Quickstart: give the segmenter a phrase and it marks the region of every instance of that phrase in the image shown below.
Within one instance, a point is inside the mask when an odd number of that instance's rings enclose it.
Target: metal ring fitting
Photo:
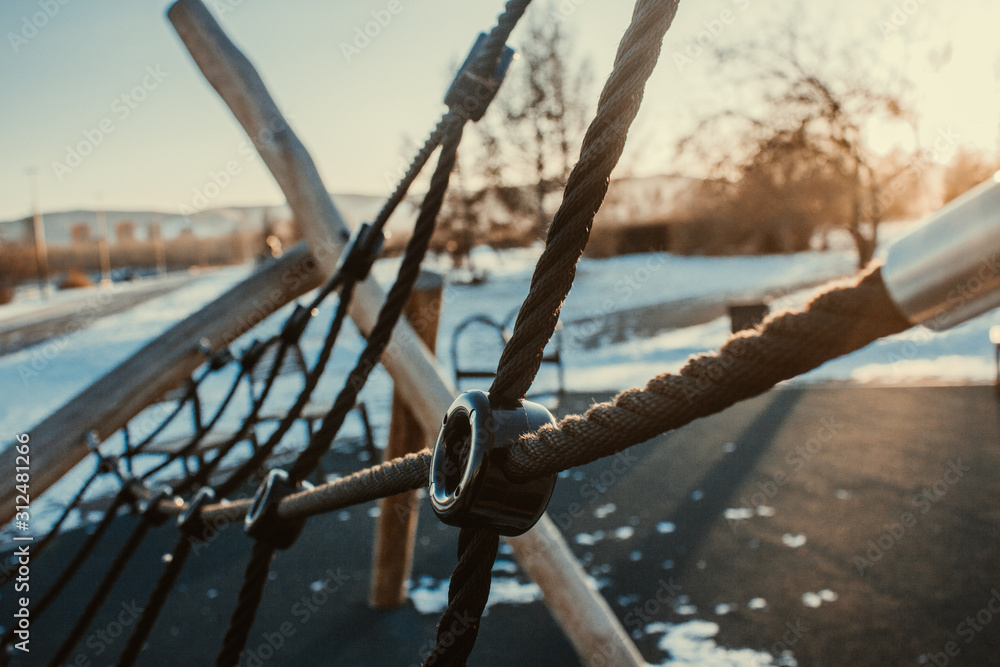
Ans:
[[[501,469],[498,456],[503,449],[513,444],[523,435],[556,421],[548,410],[539,404],[524,400],[511,408],[491,405],[488,393],[481,391],[469,391],[460,395],[449,408],[435,446],[430,473],[430,496],[433,509],[440,520],[450,525],[462,527],[487,527],[507,536],[519,535],[530,529],[544,513],[555,486],[557,475],[553,475],[522,482],[512,482]]]
[[[138,505],[138,511],[147,521],[156,526],[162,525],[172,514],[163,510],[160,505],[161,501],[173,499],[175,504],[179,502],[180,498],[174,498],[174,491],[169,485],[160,485],[147,496],[139,500]]]
[[[201,515],[201,510],[206,506],[214,502],[216,498],[215,490],[210,487],[204,485],[189,502],[187,508],[177,517],[177,525],[180,530],[196,540],[201,541],[206,541],[205,523]]]
[[[269,471],[260,487],[256,491],[250,508],[245,517],[245,532],[254,539],[265,542],[278,549],[286,549],[294,543],[305,526],[306,518],[288,519],[279,518],[277,514],[278,505],[282,499],[299,491],[313,488],[311,484],[304,481],[296,485],[290,481],[288,473],[284,470],[275,468]]]

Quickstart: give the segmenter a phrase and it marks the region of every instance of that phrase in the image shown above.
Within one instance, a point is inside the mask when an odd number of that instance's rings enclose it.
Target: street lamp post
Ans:
[[[33,238],[35,250],[37,276],[41,295],[46,299],[49,295],[48,267],[47,250],[44,228],[44,224],[40,208],[40,200],[37,169],[29,168],[26,173],[32,177],[33,185],[33,217]]]
[[[107,285],[111,283],[110,264],[110,256],[106,215],[103,205],[99,205],[97,213],[97,223],[99,236],[98,245],[101,274],[101,285]]]

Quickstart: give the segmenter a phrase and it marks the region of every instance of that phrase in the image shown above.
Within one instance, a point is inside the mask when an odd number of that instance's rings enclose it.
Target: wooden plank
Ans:
[[[376,527],[370,597],[372,607],[383,610],[393,609],[402,605],[407,599],[406,580],[410,577],[418,519],[419,492],[411,491],[382,499],[380,503],[381,512]],[[442,275],[422,270],[403,313],[431,352],[435,352],[444,280]],[[417,452],[433,444],[421,430],[419,422],[406,406],[405,398],[398,389],[394,389],[389,436],[384,459],[389,460]]]
[[[183,382],[206,358],[200,347],[203,341],[214,351],[224,347],[275,311],[301,294],[319,285],[321,280],[316,263],[301,243],[276,261],[265,266],[196,313],[175,325],[65,404],[28,432],[31,445],[31,492],[35,499],[90,453],[85,437],[88,432],[95,431],[100,442],[112,435],[146,407]],[[0,476],[0,521],[7,522],[13,517],[15,492],[13,475]],[[13,470],[15,452],[12,446],[0,454],[0,465],[5,470]]]

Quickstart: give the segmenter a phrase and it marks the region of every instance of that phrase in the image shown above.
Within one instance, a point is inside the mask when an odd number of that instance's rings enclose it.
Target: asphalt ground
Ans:
[[[548,510],[648,661],[659,664],[670,656],[658,647],[664,623],[679,624],[698,619],[718,624],[717,644],[794,656],[799,665],[1000,665],[1000,412],[993,388],[977,386],[882,388],[813,386],[778,389],[630,450],[630,454],[596,462],[562,475]],[[313,518],[294,547],[277,555],[243,665],[418,665],[434,639],[437,613],[419,614],[411,602],[390,613],[367,608],[375,504]],[[250,551],[240,526],[230,526],[190,558],[138,663],[142,665],[213,665]],[[67,664],[112,665],[176,538],[176,529],[168,525],[152,531]],[[470,665],[580,665],[541,601],[490,607]],[[121,516],[59,602],[31,624],[30,654],[16,654],[13,665],[45,665],[135,523]],[[449,577],[455,562],[456,530],[439,524],[423,501],[413,575],[434,586]],[[86,535],[80,529],[61,536],[49,551],[31,562],[30,594],[37,599]],[[323,467],[347,473],[367,465],[362,452],[331,453]],[[571,395],[556,412],[578,412],[607,396]],[[9,625],[16,600],[8,585],[0,598],[0,624]],[[509,566],[494,573],[497,578],[528,583],[522,572]]]

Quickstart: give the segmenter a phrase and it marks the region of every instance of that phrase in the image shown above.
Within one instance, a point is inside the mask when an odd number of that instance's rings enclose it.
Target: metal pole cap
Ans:
[[[430,497],[433,508],[440,521],[454,526],[490,528],[505,536],[520,535],[530,529],[542,516],[552,495],[557,478],[556,474],[523,482],[512,482],[503,472],[498,462],[498,454],[525,434],[537,431],[541,426],[557,423],[550,412],[539,404],[524,400],[510,408],[491,405],[489,395],[482,391],[469,391],[460,395],[449,408],[435,446],[430,473]]]
[[[882,273],[885,286],[901,313],[913,324],[922,324],[933,330],[948,329],[1000,305],[1000,171],[993,177],[946,205],[889,247]]]

